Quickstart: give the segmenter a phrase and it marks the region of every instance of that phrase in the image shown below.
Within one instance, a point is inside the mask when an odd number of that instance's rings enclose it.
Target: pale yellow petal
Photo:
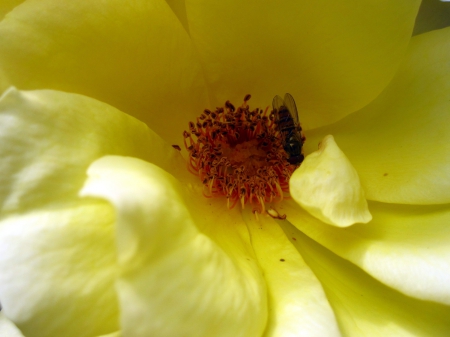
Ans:
[[[293,337],[298,336],[319,337],[327,337],[340,336],[336,320],[320,283],[277,223],[267,216],[259,216],[257,221],[251,212],[244,212],[245,219],[250,232],[253,247],[258,261],[264,273],[268,288],[269,304],[269,321],[263,337]]]
[[[43,204],[57,200],[61,201],[76,196],[85,179],[85,171],[92,161],[104,155],[109,154],[136,156],[157,164],[170,172],[182,175],[188,175],[180,153],[163,141],[141,122],[101,102],[80,95],[70,94],[49,90],[24,92],[11,88],[0,99],[0,138],[3,145],[0,149],[0,169],[2,173],[0,177],[2,211],[14,211]]]
[[[24,337],[24,336],[16,326],[1,312],[0,313],[0,336],[5,337]]]
[[[312,240],[291,226],[286,220],[282,225],[287,235],[291,236],[295,245],[322,284],[336,316],[340,328],[344,336],[351,337],[378,337],[382,336],[409,337],[446,337],[450,329],[450,307],[441,304],[418,300],[404,295],[382,284],[365,273],[357,267],[335,255]],[[341,245],[345,246],[345,241],[341,241]],[[328,228],[339,229],[328,226]],[[353,229],[356,225],[348,229]]]
[[[67,201],[59,204],[55,200],[53,204],[38,207],[19,214],[4,215],[0,223],[0,297],[4,312],[23,332],[26,337],[87,337],[107,333],[118,329],[118,303],[114,285],[116,277],[116,258],[114,240],[114,213],[108,203],[75,200],[71,202]]]
[[[294,200],[311,214],[326,223],[340,227],[347,227],[357,223],[367,223],[372,219],[357,173],[345,155],[339,148],[331,135],[327,135],[321,142],[319,146],[319,150],[308,155],[297,170],[293,174],[289,182],[291,196]]]
[[[9,83],[23,89],[53,89],[78,93],[98,99],[140,119],[170,142],[179,142],[182,138],[181,133],[187,127],[187,122],[209,105],[201,68],[188,35],[175,14],[164,0],[123,2],[122,0],[102,1],[78,0],[43,0],[25,2],[0,23],[0,66],[4,71]]]
[[[92,161],[106,154],[134,155],[154,162],[172,172],[180,172],[179,176],[187,175],[182,158],[178,152],[159,138],[141,122],[105,104],[87,97],[48,90],[27,92],[11,88],[0,98],[0,171],[0,204],[2,215],[0,223],[0,298],[5,314],[22,329],[27,337],[38,337],[71,336],[78,337],[109,333],[118,329],[118,307],[114,285],[116,266],[116,252],[114,241],[113,212],[109,204],[78,199],[78,192],[86,179],[86,169]]]
[[[374,219],[369,224],[359,224],[343,229],[329,226],[317,220],[302,210],[292,202],[286,202],[284,211],[289,214],[288,220],[300,230],[311,238],[345,259],[349,260],[385,284],[409,296],[424,300],[439,302],[450,306],[450,226],[450,209],[448,205],[432,206],[393,205],[373,202],[369,204]]]
[[[195,44],[204,69],[205,77],[211,89],[213,104],[223,104],[224,100],[240,101],[245,94],[253,94],[253,104],[264,107],[270,104],[275,94],[291,93],[295,97],[303,126],[309,128],[331,123],[360,108],[375,98],[392,78],[403,56],[410,38],[420,1],[385,0],[376,2],[359,0],[343,1],[286,1],[282,2],[229,0],[225,1],[187,0],[186,5],[191,37]]]
[[[105,198],[115,207],[117,215],[118,258],[122,273],[117,284],[121,306],[121,322],[123,334],[128,337],[139,336],[241,336],[245,337],[260,336],[264,328],[267,314],[266,291],[260,271],[250,259],[244,264],[237,264],[218,246],[198,230],[183,197],[183,188],[171,175],[154,165],[134,158],[113,156],[106,156],[91,164],[88,173],[89,177],[80,195]]]
[[[332,134],[343,151],[357,170],[368,199],[386,202],[413,204],[450,203],[450,101],[449,97],[450,87],[450,28],[415,36],[412,40],[408,54],[395,78],[382,94],[367,107],[333,125],[309,132],[305,146],[306,153],[314,151],[319,141],[327,134]]]

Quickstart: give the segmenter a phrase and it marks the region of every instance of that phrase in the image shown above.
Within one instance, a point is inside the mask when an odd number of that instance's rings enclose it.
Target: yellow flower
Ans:
[[[22,3],[9,12],[15,1],[0,6],[5,16],[0,23],[0,129],[0,195],[2,211],[0,221],[0,330],[11,319],[26,337],[139,336],[445,336],[450,330],[450,169],[450,98],[450,27],[410,38],[419,2],[390,0],[376,5],[369,1],[351,0],[341,2],[293,1],[288,3],[227,1],[97,1],[35,0]],[[295,96],[307,138],[305,154],[311,154],[325,135],[331,134],[358,174],[374,220],[342,229],[318,220],[289,199],[279,206],[287,221],[261,216],[257,222],[250,212],[226,209],[223,199],[205,199],[201,194],[202,184],[185,169],[185,160],[171,145],[181,143],[186,124],[205,108],[221,105],[226,99],[237,102],[251,92],[253,105],[266,107],[274,95],[289,92]],[[290,183],[299,188],[297,179]]]

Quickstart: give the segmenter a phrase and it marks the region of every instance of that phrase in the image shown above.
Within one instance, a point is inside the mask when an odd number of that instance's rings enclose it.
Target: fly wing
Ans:
[[[284,104],[289,111],[292,117],[295,124],[296,125],[300,124],[299,123],[298,113],[295,102],[292,96],[288,93],[286,93],[284,99]]]
[[[273,109],[277,109],[275,110],[279,111],[281,107],[285,105],[283,99],[279,96],[278,95],[273,98],[273,104],[272,102],[273,108]]]

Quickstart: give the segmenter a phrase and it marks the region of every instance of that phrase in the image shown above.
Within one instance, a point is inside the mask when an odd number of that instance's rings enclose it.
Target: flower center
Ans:
[[[289,162],[289,157],[283,146],[283,136],[276,118],[277,111],[273,110],[268,114],[268,106],[264,111],[257,108],[251,111],[247,103],[252,96],[246,94],[243,104],[236,109],[229,101],[214,111],[206,109],[197,119],[196,123],[189,121],[189,132],[184,130],[184,144],[189,153],[188,166],[189,171],[199,176],[204,186],[203,194],[207,197],[225,196],[227,200],[227,205],[230,210],[240,201],[243,209],[246,203],[252,204],[254,212],[264,213],[266,209],[266,203],[278,202],[288,195],[289,189],[289,178],[299,164],[293,164]]]

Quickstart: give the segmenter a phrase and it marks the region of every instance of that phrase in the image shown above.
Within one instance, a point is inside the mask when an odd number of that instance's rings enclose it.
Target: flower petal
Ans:
[[[290,180],[290,193],[293,199],[311,214],[326,223],[340,227],[346,227],[358,223],[366,223],[370,221],[372,217],[368,209],[367,202],[364,196],[364,192],[360,185],[358,174],[345,155],[339,148],[335,142],[333,136],[328,135],[321,142],[319,146],[319,150],[308,155],[302,163],[300,167],[295,171]]]
[[[392,78],[403,56],[410,38],[420,1],[408,1],[388,0],[374,4],[370,1],[353,0],[349,1],[306,1],[262,2],[235,0],[213,2],[205,0],[187,0],[186,5],[191,36],[201,59],[208,85],[212,89],[213,103],[218,105],[225,98],[238,102],[245,94],[251,93],[256,106],[266,106],[276,94],[290,93],[296,98],[304,128],[310,128],[331,123],[360,108],[375,98]]]
[[[189,27],[187,17],[186,9],[185,0],[165,0],[172,10],[177,17],[180,22],[183,26],[187,33],[189,33]]]
[[[0,106],[0,138],[2,146],[0,150],[0,169],[2,173],[0,177],[0,202],[3,212],[15,211],[28,207],[32,208],[55,201],[73,200],[83,184],[87,167],[94,160],[106,154],[128,155],[139,157],[151,162],[155,162],[168,171],[187,175],[184,162],[179,152],[169,146],[165,143],[142,123],[127,115],[105,104],[84,96],[47,90],[43,91],[22,92],[12,88],[1,97]]]
[[[41,1],[27,1],[18,7],[0,23],[0,65],[11,84],[24,89],[54,89],[83,94],[108,103],[136,117],[149,125],[167,140],[181,139],[188,120],[192,119],[208,105],[207,94],[199,62],[186,32],[166,2],[162,0],[149,1],[141,0],[124,3],[120,0],[94,2],[87,0],[74,1],[68,0],[45,0]]]
[[[337,123],[308,133],[305,148],[306,153],[312,151],[323,136],[332,134],[343,151],[357,170],[368,199],[395,203],[418,204],[450,203],[450,169],[450,104],[449,96],[450,88],[450,49],[450,27],[417,36],[413,38],[407,57],[393,81],[379,97],[367,107]]]
[[[90,167],[88,173],[89,177],[80,195],[104,198],[114,204],[117,214],[118,256],[121,273],[118,283],[122,320],[122,330],[125,336],[260,336],[264,328],[267,313],[264,284],[259,270],[250,262],[238,265],[218,246],[198,230],[184,200],[180,185],[166,172],[154,165],[134,158],[108,156],[95,161]]]
[[[0,3],[0,22],[4,17],[7,13],[8,13],[15,7],[25,1],[23,0],[2,0]]]
[[[100,337],[122,337],[122,335],[121,331],[118,331],[110,334],[99,336]]]
[[[367,224],[358,224],[345,229],[328,226],[312,217],[292,203],[286,202],[284,206],[289,220],[302,232],[340,256],[351,261],[376,278],[387,285],[415,298],[443,303],[450,306],[450,229],[448,225],[450,221],[450,209],[448,205],[434,206],[424,206],[392,205],[373,202],[369,203],[374,220]]]
[[[66,336],[75,337],[102,334],[118,329],[118,305],[114,285],[116,274],[116,260],[114,241],[113,213],[109,204],[97,202],[73,202],[72,206],[67,202],[62,206],[53,205],[30,211],[25,214],[5,216],[0,223],[0,296],[5,314],[29,337],[41,337]]]
[[[436,336],[446,336],[450,330],[450,307],[441,304],[413,299],[385,286],[362,271],[354,265],[340,258],[307,237],[285,221],[282,225],[288,235],[296,238],[293,242],[308,264],[321,282],[336,316],[343,335],[350,337],[368,337],[391,336],[399,337]],[[351,230],[359,224],[346,229],[339,229],[335,227],[326,226],[331,229],[342,231]]]
[[[184,163],[178,151],[166,144],[142,123],[105,104],[84,96],[52,91],[22,92],[12,88],[0,97],[0,171],[0,207],[2,214],[0,222],[0,299],[5,314],[19,326],[27,336],[74,336],[79,337],[107,333],[118,329],[118,306],[114,286],[116,266],[116,250],[114,244],[113,210],[108,204],[78,199],[78,193],[86,177],[86,169],[92,161],[108,153],[138,156],[157,163],[168,170],[185,174]]]
[[[421,34],[429,31],[444,28],[450,25],[450,3],[442,0],[438,1],[434,0],[422,0],[422,1],[416,20],[413,35]]]
[[[1,312],[0,313],[0,335],[3,337],[24,337],[24,336],[20,331],[12,322],[7,319],[5,315]]]
[[[269,298],[269,320],[264,337],[305,336],[311,337],[318,336],[328,337],[341,336],[332,310],[326,298],[320,283],[277,223],[261,215],[257,221],[250,212],[244,212],[244,218],[249,229],[253,246],[259,263],[264,273],[268,288]]]

